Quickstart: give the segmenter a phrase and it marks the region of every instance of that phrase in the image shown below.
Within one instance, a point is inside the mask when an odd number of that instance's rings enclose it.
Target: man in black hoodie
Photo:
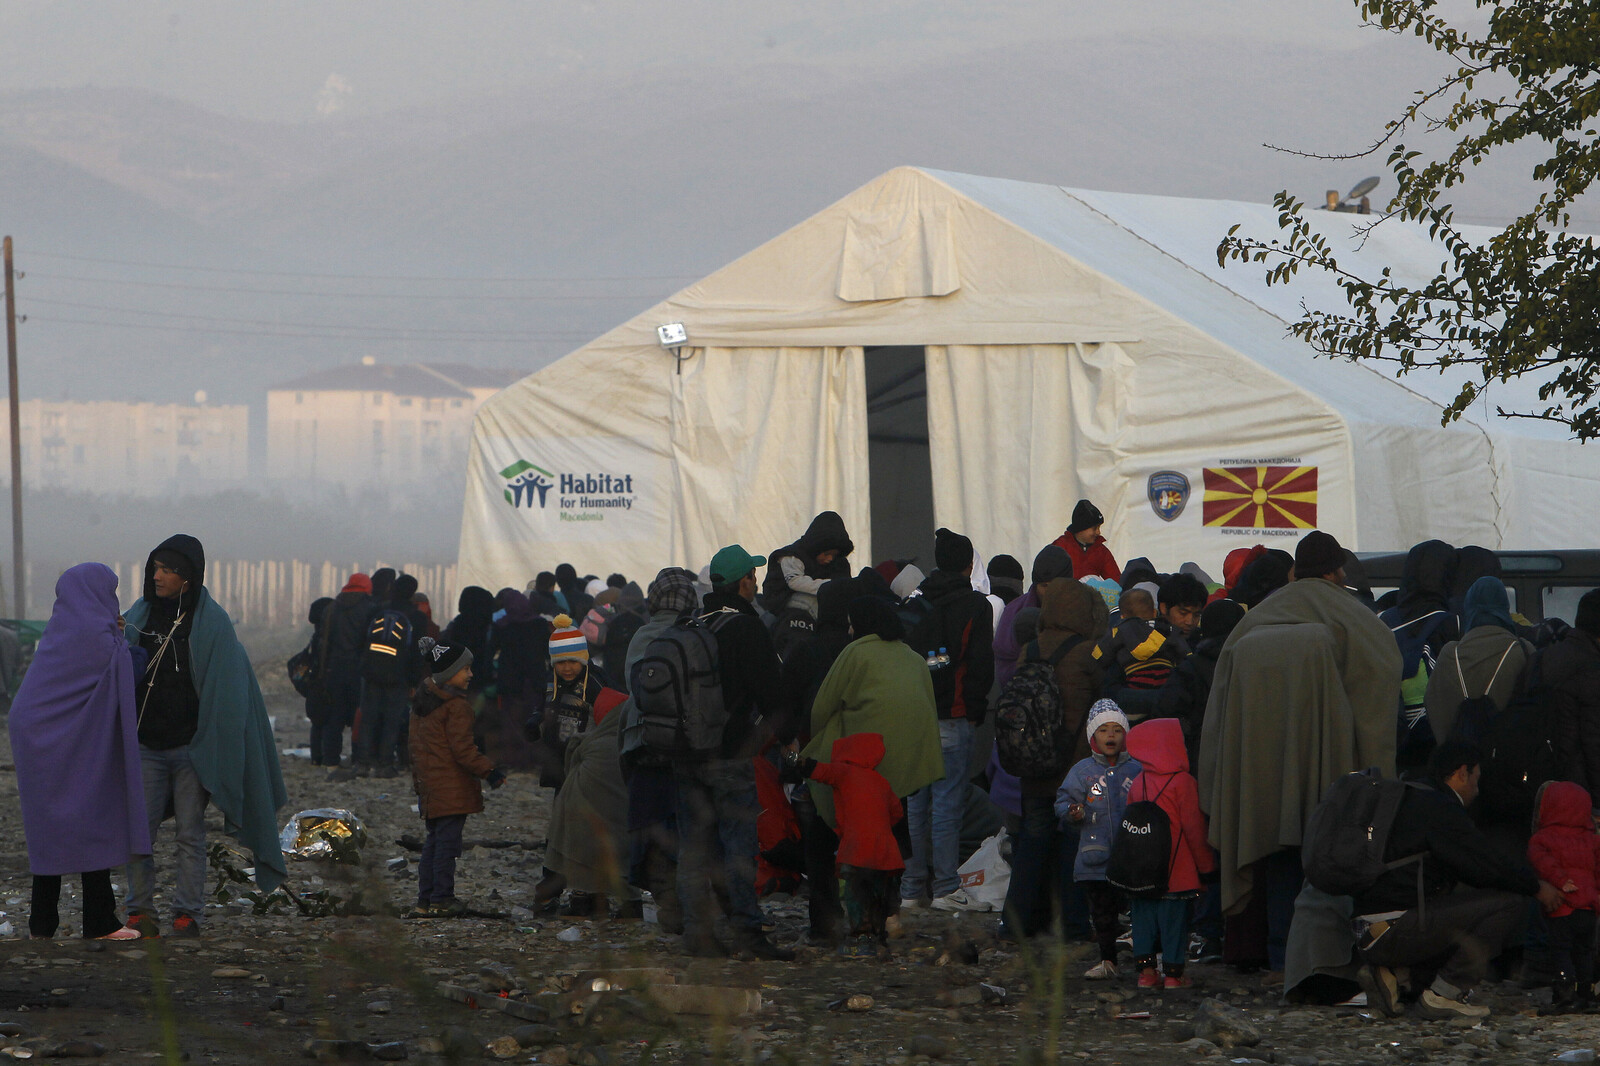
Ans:
[[[146,807],[152,816],[151,837],[154,843],[163,814],[170,807],[176,822],[177,878],[171,905],[173,936],[198,936],[204,911],[205,855],[205,811],[210,798],[191,762],[188,748],[199,727],[200,699],[193,672],[189,641],[204,578],[204,551],[198,539],[181,534],[164,541],[148,558],[143,596],[151,606],[148,622],[139,634],[139,645],[150,655],[145,673],[136,686],[139,743]],[[153,856],[142,856],[130,862],[126,923],[148,937],[157,935],[154,905],[155,871]]]
[[[703,601],[707,613],[728,612],[709,623],[716,634],[723,702],[729,717],[718,754],[698,761],[681,760],[675,763],[680,841],[677,885],[684,916],[684,945],[690,955],[713,957],[729,954],[714,934],[715,905],[710,888],[714,864],[721,862],[737,947],[767,959],[790,961],[794,953],[775,944],[763,933],[764,918],[755,892],[759,805],[752,759],[772,731],[785,732],[791,702],[782,685],[781,666],[769,634],[753,605],[757,586],[754,569],[766,561],[735,544],[719,551],[711,562],[712,590]]]
[[[341,770],[340,762],[344,730],[353,726],[360,699],[362,655],[366,645],[372,605],[371,580],[366,574],[357,573],[352,575],[329,609],[323,631],[327,702],[321,738],[323,745],[320,755],[321,763],[330,767],[330,779],[353,777],[353,769]],[[352,741],[352,764],[355,755]]]
[[[957,874],[961,823],[966,804],[973,731],[986,718],[988,695],[994,679],[993,610],[987,598],[972,587],[974,547],[967,537],[941,527],[935,534],[935,570],[918,589],[929,610],[913,627],[905,642],[925,659],[931,671],[938,712],[945,778],[910,796],[905,804],[914,853],[902,881],[902,898],[914,905],[930,890],[933,908],[958,912],[974,905],[959,885]]]

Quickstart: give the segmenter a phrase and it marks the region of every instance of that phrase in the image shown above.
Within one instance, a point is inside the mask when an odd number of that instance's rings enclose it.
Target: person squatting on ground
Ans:
[[[1088,896],[1096,939],[1102,960],[1084,974],[1087,979],[1102,980],[1117,977],[1117,941],[1120,934],[1119,915],[1127,903],[1125,895],[1106,880],[1106,869],[1115,835],[1120,825],[1135,778],[1141,773],[1141,765],[1126,752],[1127,720],[1115,703],[1101,699],[1091,708],[1086,726],[1092,754],[1072,767],[1057,793],[1055,812],[1067,832],[1077,831],[1079,840],[1073,874]]]
[[[1185,974],[1193,901],[1199,897],[1203,878],[1216,870],[1215,856],[1206,841],[1206,819],[1199,806],[1197,783],[1191,774],[1181,722],[1172,718],[1159,718],[1132,727],[1127,738],[1127,752],[1142,769],[1131,785],[1128,802],[1154,801],[1167,816],[1172,832],[1165,893],[1158,898],[1135,898],[1130,901],[1134,955],[1139,988],[1184,988],[1193,983]],[[1161,978],[1155,969],[1157,945],[1161,954]]]
[[[149,836],[153,845],[169,809],[175,819],[178,860],[176,890],[171,900],[173,934],[196,937],[200,933],[207,862],[204,810],[215,801],[231,833],[253,854],[256,882],[263,892],[272,892],[287,876],[278,836],[277,812],[287,801],[271,725],[250,660],[225,612],[204,587],[204,551],[198,539],[179,533],[160,544],[147,560],[142,598],[125,611],[127,635],[148,653],[149,661],[138,689],[138,736]],[[147,936],[158,935],[154,857],[147,855],[133,859],[128,868],[128,924]]]
[[[117,576],[101,563],[84,563],[66,570],[58,580],[52,614],[9,711],[8,725],[32,880],[29,932],[33,938],[51,939],[59,928],[59,898],[63,874],[80,873],[82,885],[82,937],[104,939],[137,939],[141,934],[118,919],[110,870],[151,852],[141,772],[134,685],[138,668],[123,635],[116,594]]]
[[[413,780],[427,834],[418,865],[418,893],[414,917],[457,916],[468,909],[455,895],[455,865],[461,852],[466,817],[484,810],[479,778],[498,790],[506,775],[475,747],[472,731],[473,715],[467,689],[472,677],[472,654],[464,646],[438,643],[424,637],[419,650],[426,672],[414,700],[409,739]]]
[[[1600,835],[1596,834],[1590,793],[1571,782],[1551,781],[1542,786],[1537,797],[1536,827],[1528,847],[1528,859],[1539,879],[1560,889],[1565,902],[1545,916],[1552,948],[1562,958],[1562,974],[1554,989],[1553,1007],[1586,1011],[1594,1006],[1596,931],[1596,909],[1600,904],[1596,881],[1600,881]]]

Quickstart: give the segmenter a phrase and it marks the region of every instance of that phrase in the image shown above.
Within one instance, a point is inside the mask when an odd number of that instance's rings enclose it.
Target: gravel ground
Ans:
[[[539,870],[549,800],[529,776],[514,776],[468,824],[468,839],[519,842],[519,846],[470,850],[458,867],[459,893],[486,917],[418,921],[383,915],[314,918],[254,914],[238,903],[213,907],[202,939],[109,944],[76,940],[76,885],[69,882],[62,935],[52,941],[24,940],[29,879],[8,747],[0,747],[0,910],[14,931],[0,941],[0,1056],[103,1055],[110,1061],[280,1062],[316,1054],[325,1059],[482,1059],[605,1066],[659,1061],[836,1064],[1090,1062],[1132,1066],[1259,1060],[1294,1066],[1358,1066],[1405,1062],[1550,1062],[1555,1054],[1600,1045],[1600,1017],[1538,1018],[1531,997],[1510,985],[1491,986],[1481,996],[1495,1014],[1479,1027],[1374,1018],[1363,1007],[1283,1008],[1275,991],[1220,966],[1191,966],[1196,988],[1170,993],[1137,992],[1130,974],[1112,987],[1079,976],[1093,959],[1087,944],[1023,953],[993,939],[994,916],[908,912],[891,961],[847,959],[801,946],[795,964],[684,959],[652,923],[536,918],[527,908]],[[348,897],[358,890],[401,911],[414,893],[413,855],[394,841],[422,832],[408,778],[331,783],[303,758],[283,758],[290,808],[347,807],[364,819],[369,837],[361,868],[292,862],[294,887]],[[605,970],[615,984],[636,983],[618,968],[667,970],[677,983],[758,992],[761,1009],[743,1017],[672,1013],[647,990],[588,994],[584,971]],[[307,729],[275,659],[260,665],[282,748],[302,746]],[[766,902],[781,942],[797,942],[805,928],[804,902],[779,896]],[[472,991],[477,1008],[440,995],[441,982]],[[480,1006],[491,999],[513,1002],[521,1017]],[[708,993],[717,1004],[744,998],[737,991]]]

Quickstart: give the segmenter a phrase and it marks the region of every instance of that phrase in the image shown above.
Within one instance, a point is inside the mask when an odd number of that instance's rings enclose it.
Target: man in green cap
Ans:
[[[781,665],[768,632],[753,604],[757,588],[756,570],[767,562],[736,544],[717,551],[710,566],[712,589],[704,601],[708,624],[716,634],[724,705],[729,715],[720,750],[708,758],[674,763],[680,836],[678,887],[684,918],[684,944],[689,954],[708,957],[725,956],[730,950],[715,936],[716,905],[710,887],[715,863],[720,862],[728,896],[735,949],[748,951],[760,958],[790,961],[794,953],[775,944],[763,932],[764,919],[755,890],[758,803],[753,758],[777,722],[792,713],[791,702],[781,683]]]

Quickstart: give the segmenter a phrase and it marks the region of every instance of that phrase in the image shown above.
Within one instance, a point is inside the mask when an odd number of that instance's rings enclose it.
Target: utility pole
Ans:
[[[11,480],[13,531],[13,587],[15,618],[20,620],[26,618],[26,604],[23,527],[19,388],[12,238],[6,235],[3,240],[4,292],[8,360]]]

